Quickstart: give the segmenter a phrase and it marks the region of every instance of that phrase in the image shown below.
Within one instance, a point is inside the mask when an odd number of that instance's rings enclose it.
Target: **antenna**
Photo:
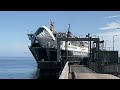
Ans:
[[[67,37],[70,37],[71,36],[70,27],[70,23],[68,29]]]
[[[69,25],[68,32],[70,32],[70,23]]]
[[[65,33],[67,33],[67,30],[65,28]]]

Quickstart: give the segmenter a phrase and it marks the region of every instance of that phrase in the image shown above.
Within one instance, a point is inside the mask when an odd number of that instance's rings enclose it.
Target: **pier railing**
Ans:
[[[102,64],[98,62],[89,62],[88,67],[95,71],[99,73],[107,73],[111,74],[118,75],[120,76],[120,63],[111,64],[107,65]]]
[[[68,79],[69,69],[69,64],[70,63],[66,62],[65,66],[59,78],[60,79]]]

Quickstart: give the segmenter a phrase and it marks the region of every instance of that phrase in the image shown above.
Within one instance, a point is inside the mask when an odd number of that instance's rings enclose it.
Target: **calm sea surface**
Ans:
[[[18,58],[14,57],[16,58],[12,57],[3,57],[5,58],[1,57],[0,58],[0,79],[37,79],[38,75],[37,64],[34,58],[26,58],[18,57],[20,58],[16,57]]]

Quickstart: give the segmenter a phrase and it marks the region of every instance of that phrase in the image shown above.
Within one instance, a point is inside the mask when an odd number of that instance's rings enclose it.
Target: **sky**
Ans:
[[[113,49],[113,35],[114,37],[114,50],[116,50],[120,51],[120,11],[0,11],[0,57],[33,57],[28,47],[29,45],[30,47],[30,41],[28,38],[27,33],[32,31],[34,33],[40,26],[44,25],[48,26],[49,29],[50,25],[50,20],[54,21],[55,23],[55,31],[60,32],[66,32],[67,28],[68,30],[68,27],[69,23],[71,27],[70,30],[75,36],[79,36],[83,37],[89,33],[93,37],[97,37],[99,36],[100,38],[105,40],[105,47],[109,49]]]

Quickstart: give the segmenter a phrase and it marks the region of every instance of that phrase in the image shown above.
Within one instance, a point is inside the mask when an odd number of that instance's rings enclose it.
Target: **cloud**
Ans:
[[[102,36],[111,36],[116,35],[120,35],[120,30],[117,30],[113,32],[105,32],[99,35]]]
[[[114,37],[114,50],[118,51],[119,53],[119,57],[120,55],[120,21],[118,20],[114,21],[116,22],[112,22],[105,25],[105,27],[101,28],[98,29],[106,30],[108,30],[101,33],[95,34],[98,36],[104,37],[103,38],[103,40],[105,41],[104,44],[104,48],[106,45],[107,48],[105,49],[109,50],[113,50],[113,36],[116,35],[118,35]],[[108,18],[116,17],[120,17],[120,15],[115,15],[117,16],[109,16]]]
[[[120,15],[115,15],[113,16],[108,16],[104,18],[113,18],[120,17]]]
[[[111,22],[113,23],[106,24],[106,26],[102,28],[99,28],[103,30],[114,29],[120,29],[120,23],[116,22]]]

